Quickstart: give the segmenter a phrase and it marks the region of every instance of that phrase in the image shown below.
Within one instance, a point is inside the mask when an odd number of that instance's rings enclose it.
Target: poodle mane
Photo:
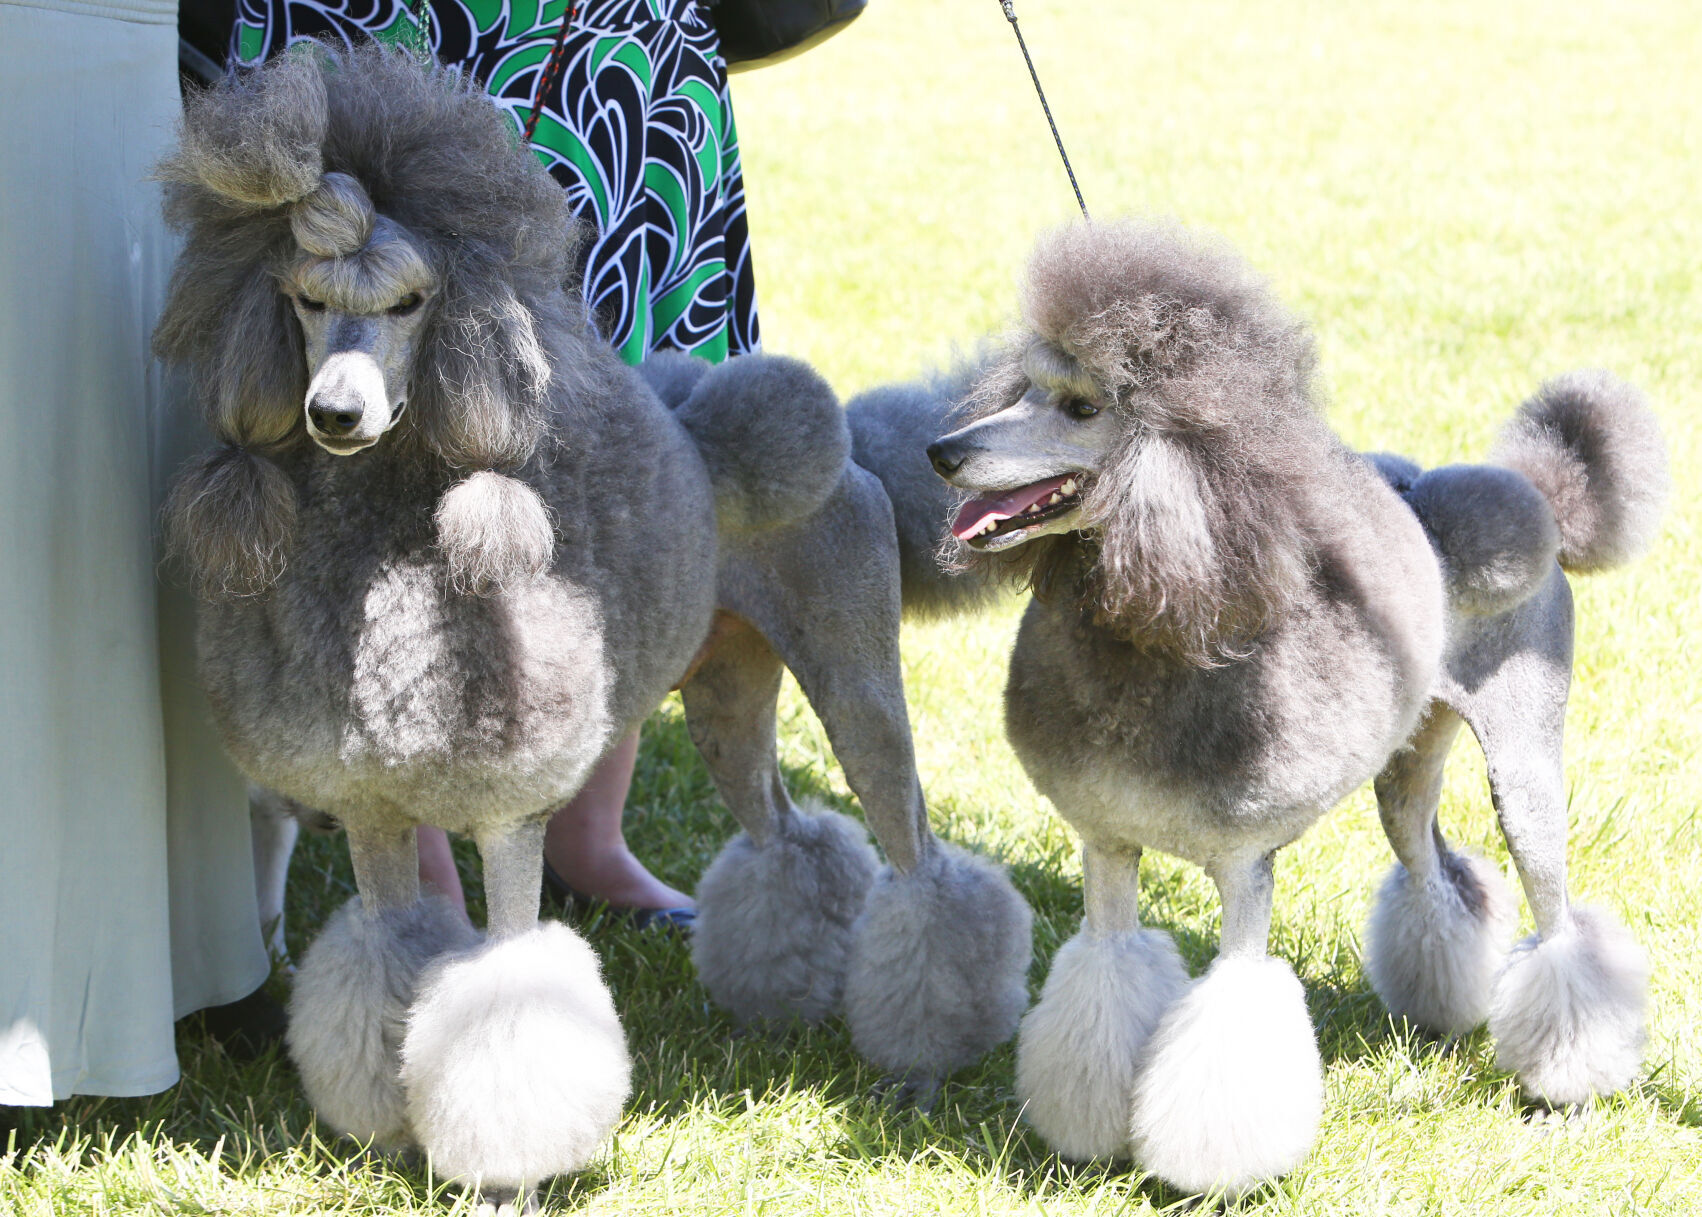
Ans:
[[[463,470],[518,469],[537,453],[551,413],[588,407],[600,366],[573,271],[580,232],[560,188],[521,146],[510,121],[483,93],[456,74],[380,44],[346,48],[316,45],[280,56],[254,72],[228,78],[187,100],[177,148],[156,170],[166,185],[166,219],[186,237],[153,342],[162,359],[191,367],[195,390],[214,436],[249,459],[215,455],[179,486],[167,525],[205,592],[230,595],[265,590],[288,560],[287,528],[277,513],[257,506],[282,502],[262,463],[308,444],[303,416],[307,379],[302,334],[280,283],[306,262],[349,283],[417,260],[436,283],[417,342],[406,414],[387,443]],[[243,498],[254,510],[220,517],[189,513],[186,504]],[[211,473],[242,486],[208,487]],[[245,536],[227,533],[247,519]]]
[[[1096,622],[1137,646],[1202,667],[1245,655],[1252,642],[1299,596],[1316,563],[1301,511],[1312,473],[1338,450],[1315,400],[1315,346],[1307,329],[1275,300],[1266,283],[1237,256],[1170,225],[1122,222],[1069,226],[1043,237],[1031,258],[1023,298],[1023,325],[963,401],[958,425],[995,413],[1019,400],[1036,381],[1091,386],[1121,421],[1118,441],[1084,491],[1081,531],[1038,538],[1010,551],[985,555],[960,545],[954,559],[961,569],[988,568],[1047,599],[1069,597],[1091,612]]]

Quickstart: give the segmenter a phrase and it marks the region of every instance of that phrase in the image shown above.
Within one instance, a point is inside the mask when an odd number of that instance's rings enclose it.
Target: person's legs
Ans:
[[[617,908],[670,909],[695,907],[692,898],[655,878],[632,853],[624,840],[622,816],[637,754],[638,734],[635,730],[600,763],[581,792],[552,816],[545,832],[545,858],[556,875],[577,892]],[[420,878],[425,886],[459,905],[464,904],[464,893],[446,832],[424,825],[417,830]]]
[[[432,892],[445,897],[458,907],[464,907],[465,902],[463,889],[446,832],[442,829],[430,826],[421,826],[416,829],[419,877],[423,885]]]
[[[692,898],[655,878],[629,849],[623,835],[622,816],[638,749],[638,731],[633,731],[604,758],[579,794],[555,813],[545,829],[545,859],[557,875],[573,889],[617,908],[658,909],[695,907]]]

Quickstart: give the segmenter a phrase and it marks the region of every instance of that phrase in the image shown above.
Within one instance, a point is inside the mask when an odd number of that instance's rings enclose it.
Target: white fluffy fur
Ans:
[[[582,1169],[613,1130],[630,1089],[630,1066],[624,1035],[592,949],[566,925],[550,922],[437,963],[423,978],[402,1045],[402,1073],[410,1124],[439,1174],[481,1186],[522,1189],[553,1175]]]
[[[1390,1012],[1430,1031],[1460,1035],[1482,1024],[1488,1016],[1491,986],[1505,959],[1516,924],[1516,907],[1502,875],[1484,859],[1467,855],[1454,855],[1469,873],[1465,878],[1476,890],[1464,893],[1443,869],[1426,881],[1418,881],[1399,863],[1390,870],[1381,887],[1367,928],[1365,970],[1373,987]]]
[[[794,811],[782,818],[778,830],[760,847],[745,833],[730,840],[700,879],[691,953],[700,979],[715,1001],[740,1021],[797,1019],[817,1023],[835,1011],[843,991],[851,946],[851,931],[879,865],[860,823],[837,813],[820,808],[813,813]]]
[[[398,1069],[404,1022],[421,971],[434,955],[475,943],[478,935],[458,912],[442,900],[422,900],[406,910],[374,918],[364,915],[358,895],[346,903],[328,922],[306,953],[296,975],[290,1004],[287,1043],[307,1096],[321,1120],[341,1132],[383,1147],[405,1146],[410,1139]]]
[[[1143,1166],[1184,1191],[1203,1192],[1219,1187],[1231,1197],[1288,1171],[1305,1158],[1315,1140],[1323,1105],[1322,1068],[1300,982],[1285,962],[1267,958],[1222,957],[1166,1014],[1152,1039],[1136,1084],[1131,1133],[1134,1150]]]
[[[844,1004],[855,1048],[875,1065],[899,1073],[940,1077],[971,1062],[1012,1035],[1028,1002],[1026,975],[1032,952],[1032,914],[1001,868],[953,846],[939,841],[909,874],[884,869],[853,932],[854,941]]]
[[[538,492],[520,480],[486,470],[472,474],[445,491],[436,510],[437,536],[456,590],[477,595],[492,594],[539,577],[549,566],[556,540],[548,509]]]
[[[1565,1106],[1623,1088],[1635,1077],[1643,1062],[1645,997],[1649,968],[1644,950],[1621,924],[1600,909],[1573,905],[1571,929],[1544,939],[1533,936],[1518,944],[1494,984],[1489,1014],[1490,1030],[1497,1042],[1497,1065],[1516,1072],[1524,1091],[1550,1104]]]
[[[1070,1159],[1130,1156],[1130,1114],[1138,1066],[1144,1049],[1168,1009],[1187,988],[1189,977],[1170,934],[1150,929],[1108,937],[1079,933],[1058,950],[1038,1003],[1022,1021],[1017,1050],[1016,1087],[1026,1117],[1050,1146]]]

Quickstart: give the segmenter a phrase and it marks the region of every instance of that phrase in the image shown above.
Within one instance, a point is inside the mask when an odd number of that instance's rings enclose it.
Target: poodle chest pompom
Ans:
[[[437,540],[447,564],[452,585],[457,591],[474,595],[490,595],[519,586],[542,575],[549,565],[554,546],[554,531],[547,506],[536,491],[516,479],[483,470],[457,483],[444,494],[436,510]]]

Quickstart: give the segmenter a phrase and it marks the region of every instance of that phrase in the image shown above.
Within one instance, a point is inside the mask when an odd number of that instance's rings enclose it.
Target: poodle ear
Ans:
[[[1089,517],[1098,522],[1101,540],[1099,568],[1107,601],[1147,604],[1156,615],[1174,614],[1207,583],[1219,561],[1200,474],[1180,443],[1151,434],[1133,446],[1124,458],[1094,485],[1087,508]]]
[[[209,420],[214,433],[246,445],[267,446],[281,444],[301,427],[308,384],[306,356],[301,331],[290,305],[269,270],[256,265],[233,293],[225,297],[214,350],[206,366]]]
[[[489,471],[479,471],[455,484],[440,499],[435,518],[438,542],[447,562],[452,586],[461,594],[493,595],[536,579],[548,569],[554,550],[555,538],[549,510],[537,491],[519,480]]]
[[[495,271],[478,275],[477,291],[464,271],[445,276],[445,286],[426,334],[421,338],[422,364],[416,371],[412,393],[425,442],[453,466],[485,468],[521,465],[531,456],[543,434],[543,398],[551,376],[550,360],[539,340],[531,311]]]
[[[229,443],[192,462],[179,476],[164,509],[168,554],[185,565],[200,595],[213,600],[261,594],[277,580],[286,565],[296,525],[296,489],[278,464]]]

